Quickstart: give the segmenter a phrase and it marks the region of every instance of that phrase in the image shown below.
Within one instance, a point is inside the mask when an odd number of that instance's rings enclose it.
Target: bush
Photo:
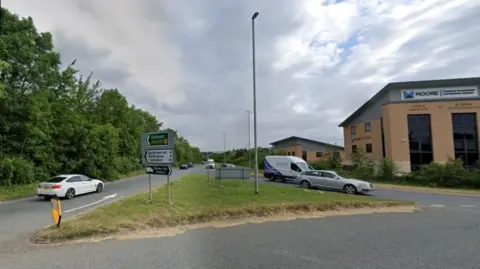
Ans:
[[[378,164],[376,174],[378,179],[391,180],[395,178],[398,172],[398,167],[393,161],[386,158],[383,158]]]
[[[0,158],[0,185],[7,186],[31,183],[35,181],[34,170],[34,166],[32,162],[23,158],[15,157]]]

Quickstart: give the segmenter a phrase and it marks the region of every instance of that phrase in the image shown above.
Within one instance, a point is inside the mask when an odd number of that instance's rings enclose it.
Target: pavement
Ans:
[[[9,245],[0,247],[0,268],[18,269],[37,268],[83,268],[110,269],[137,268],[141,269],[158,268],[180,269],[249,268],[363,268],[374,269],[378,268],[401,269],[419,268],[426,269],[458,268],[467,269],[479,269],[480,259],[475,250],[480,249],[480,197],[424,193],[394,190],[376,190],[373,195],[379,197],[416,201],[423,210],[412,213],[388,213],[334,217],[253,224],[224,228],[206,228],[188,231],[183,234],[170,237],[127,240],[111,240],[92,243],[82,243],[58,246],[39,246],[25,245],[16,249]],[[135,189],[140,190],[148,187],[144,177],[111,184],[127,184],[111,188],[119,193],[114,199]],[[18,223],[24,227],[35,224],[38,220],[29,218],[43,216],[43,212],[35,215],[32,209],[8,218],[21,219],[28,223]],[[0,205],[0,234],[4,233],[5,226],[4,205]],[[197,172],[193,169],[186,172],[174,171],[174,174]],[[70,209],[81,204],[77,203],[64,206]],[[24,203],[35,203],[32,201],[9,204],[17,206]],[[160,184],[165,180],[159,179],[154,184]],[[48,212],[45,222],[50,223]],[[49,204],[42,201],[45,206],[48,210]],[[14,231],[19,228],[9,227]]]

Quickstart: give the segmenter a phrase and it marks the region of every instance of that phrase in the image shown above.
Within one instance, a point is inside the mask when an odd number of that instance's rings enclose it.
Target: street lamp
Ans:
[[[258,175],[258,161],[257,138],[257,122],[256,99],[256,83],[255,60],[255,20],[258,16],[259,14],[260,13],[256,12],[252,15],[251,19],[252,27],[252,58],[253,80],[253,102],[254,124],[254,154],[255,188],[255,194],[259,194]]]
[[[250,121],[250,110],[246,110],[246,111],[248,114],[248,128],[247,126],[248,132],[248,162],[249,172],[250,174],[251,164],[251,153],[250,155],[251,140]]]
[[[223,132],[223,136],[224,152],[224,164],[226,164],[226,135],[224,130]]]

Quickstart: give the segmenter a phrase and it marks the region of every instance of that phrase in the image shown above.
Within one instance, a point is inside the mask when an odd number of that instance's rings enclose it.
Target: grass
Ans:
[[[37,188],[39,182],[32,182],[34,183],[20,185],[16,185],[5,187],[0,187],[0,202],[15,199],[23,198],[33,196],[36,194]],[[129,173],[120,175],[119,179],[127,178],[137,176],[145,173],[145,169],[137,170]]]
[[[480,195],[480,190],[476,189],[449,188],[435,187],[431,187],[409,184],[398,183],[386,182],[374,182],[375,186],[378,188],[392,189],[405,190],[419,191],[424,192],[444,194],[470,195]]]
[[[200,223],[216,220],[237,219],[254,216],[268,216],[280,213],[295,212],[301,213],[317,211],[336,210],[344,208],[383,207],[402,205],[413,205],[409,202],[380,199],[366,196],[356,196],[330,192],[324,192],[271,184],[260,184],[260,195],[253,195],[253,182],[248,182],[244,188],[242,181],[232,180],[224,180],[221,187],[218,180],[207,181],[206,175],[194,174],[189,174],[171,183],[171,192],[175,203],[173,207],[168,206],[166,185],[156,189],[153,194],[153,203],[147,200],[148,194],[142,193],[90,211],[63,222],[60,228],[50,226],[37,233],[35,238],[37,243],[49,243],[98,236],[105,236],[117,233]]]

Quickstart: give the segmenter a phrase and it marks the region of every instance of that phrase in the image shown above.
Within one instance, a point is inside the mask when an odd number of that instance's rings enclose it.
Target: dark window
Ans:
[[[433,160],[433,152],[431,130],[431,122],[429,114],[424,114],[422,115],[408,115],[408,123],[409,143],[410,155],[411,171],[420,170],[423,165],[431,163]]]
[[[322,158],[323,156],[323,152],[316,152],[316,157],[318,158]]]
[[[302,159],[306,161],[307,159],[307,151],[302,151]]]
[[[356,126],[351,126],[351,135],[356,135]]]
[[[331,178],[336,178],[334,177],[336,176],[331,173],[326,172],[322,172],[322,177]]]
[[[336,151],[333,152],[333,157],[335,158],[339,158],[340,156],[340,152]]]
[[[65,178],[66,180],[66,177],[54,177],[50,179],[45,182],[54,183],[58,183],[62,182]]]
[[[298,166],[297,164],[293,163],[291,163],[291,170],[294,171],[301,172],[301,170]]]
[[[287,152],[287,155],[290,156],[292,154],[289,152]]]
[[[476,113],[452,113],[452,124],[454,143],[455,159],[462,159],[464,165],[468,168],[476,165],[477,161],[479,160],[478,141],[477,124]]]
[[[372,145],[373,144],[369,143],[367,144],[366,145],[366,152],[368,153],[372,153]]]
[[[366,134],[368,132],[371,132],[371,124],[372,123],[368,122],[364,124]]]
[[[291,152],[291,156],[295,156],[295,152]]]
[[[72,176],[74,177],[70,177],[67,181],[67,182],[72,183],[77,182],[81,182],[82,180],[80,176]]]
[[[356,153],[357,151],[357,145],[352,145],[352,153]]]
[[[381,118],[381,134],[382,148],[382,152],[384,159],[386,156],[385,144],[384,129],[383,118]]]

